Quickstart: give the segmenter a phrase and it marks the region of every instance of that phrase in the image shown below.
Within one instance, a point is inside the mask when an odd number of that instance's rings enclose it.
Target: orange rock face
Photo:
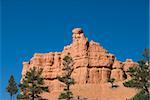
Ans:
[[[62,64],[62,60],[65,55],[70,54],[73,59],[73,63],[74,70],[72,74],[73,79],[74,78],[75,82],[75,86],[71,88],[74,90],[72,90],[75,96],[80,95],[77,91],[81,88],[82,96],[91,98],[87,94],[84,88],[84,87],[87,88],[88,84],[92,88],[88,87],[90,92],[95,91],[93,88],[95,85],[97,89],[95,90],[103,93],[102,94],[98,94],[94,93],[97,98],[98,99],[88,99],[91,100],[125,100],[125,96],[130,96],[127,91],[127,95],[121,96],[117,98],[113,98],[109,99],[101,98],[106,96],[106,93],[104,93],[104,90],[102,91],[100,86],[103,84],[108,84],[107,81],[110,78],[115,78],[117,83],[118,82],[122,82],[130,77],[127,72],[128,68],[138,66],[138,64],[129,59],[128,59],[124,62],[122,62],[118,61],[116,57],[112,54],[111,54],[100,45],[97,43],[93,41],[89,42],[87,38],[85,37],[82,29],[80,28],[76,28],[72,30],[72,44],[65,46],[63,51],[62,52],[58,52],[40,53],[36,53],[29,62],[23,62],[23,68],[22,73],[23,77],[24,75],[28,69],[32,67],[43,68],[43,77],[45,78],[45,82],[49,87],[50,93],[41,94],[50,100],[57,100],[57,98],[59,94],[63,88],[63,84],[59,82],[59,81],[55,79],[56,77],[61,75],[63,66]],[[122,86],[122,88],[126,91],[125,87]],[[113,94],[115,93],[115,89],[112,93]],[[134,92],[130,93],[133,95]],[[111,93],[107,94],[110,96]],[[107,87],[108,89],[107,85],[103,85]],[[105,91],[110,91],[109,89]],[[91,95],[94,96],[94,94]]]

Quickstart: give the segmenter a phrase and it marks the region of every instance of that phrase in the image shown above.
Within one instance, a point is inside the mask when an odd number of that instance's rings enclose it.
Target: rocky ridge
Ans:
[[[127,72],[128,68],[131,67],[135,67],[139,65],[130,59],[128,59],[124,62],[118,61],[116,57],[101,46],[99,43],[92,41],[89,42],[87,38],[84,35],[84,31],[80,28],[76,28],[72,30],[72,43],[69,45],[64,47],[63,51],[61,52],[38,53],[35,53],[31,60],[28,62],[23,62],[23,66],[22,75],[23,77],[24,75],[28,69],[34,66],[38,68],[43,68],[43,76],[45,80],[46,85],[48,85],[51,92],[54,91],[61,90],[63,86],[59,81],[55,79],[56,77],[61,75],[62,73],[62,69],[63,65],[62,64],[62,60],[64,56],[69,54],[73,59],[73,64],[74,70],[72,74],[72,76],[75,80],[75,84],[83,84],[81,85],[88,84],[97,84],[106,83],[109,77],[110,78],[115,78],[117,82],[121,82],[127,79],[130,79],[130,75]]]

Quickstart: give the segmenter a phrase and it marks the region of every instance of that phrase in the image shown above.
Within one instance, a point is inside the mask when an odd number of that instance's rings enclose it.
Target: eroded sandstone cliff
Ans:
[[[75,80],[75,84],[77,87],[80,86],[84,86],[93,84],[94,87],[94,85],[107,84],[108,77],[109,78],[115,78],[117,83],[118,82],[122,82],[127,79],[131,79],[127,71],[129,67],[136,67],[138,64],[134,62],[130,59],[128,59],[124,62],[118,61],[116,57],[105,49],[98,43],[91,41],[89,42],[87,38],[85,37],[82,29],[80,28],[76,28],[72,30],[72,43],[69,45],[64,47],[63,51],[61,52],[38,53],[35,54],[29,62],[23,62],[23,66],[22,75],[24,75],[28,69],[32,67],[43,68],[43,76],[45,79],[45,84],[49,86],[50,92],[49,94],[44,94],[44,96],[48,97],[48,95],[52,95],[50,94],[55,92],[53,91],[61,91],[64,85],[54,78],[61,75],[62,73],[62,69],[63,65],[62,64],[62,60],[64,56],[70,54],[73,59],[73,64],[74,70],[72,74],[72,76]],[[99,100],[103,100],[99,93],[97,99]],[[79,89],[72,87],[74,88],[73,92]],[[54,99],[55,100],[57,100],[57,98]],[[53,99],[49,99],[49,100],[53,100]],[[102,91],[101,88],[100,91]],[[85,93],[80,93],[83,94]],[[91,100],[93,99],[88,99]]]

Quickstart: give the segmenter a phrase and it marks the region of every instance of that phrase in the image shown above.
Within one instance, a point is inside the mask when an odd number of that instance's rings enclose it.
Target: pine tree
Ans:
[[[69,100],[74,97],[73,96],[73,95],[71,91],[70,90],[70,86],[74,84],[74,80],[75,79],[71,78],[72,70],[73,72],[73,67],[72,63],[73,61],[71,57],[67,55],[67,57],[66,55],[63,59],[63,66],[64,66],[62,70],[64,71],[63,76],[61,76],[57,77],[59,81],[65,84],[65,86],[64,91],[60,94],[58,99],[61,100],[62,99]]]
[[[11,75],[9,81],[8,85],[6,89],[7,89],[7,93],[8,91],[10,95],[10,100],[12,100],[12,96],[18,92],[17,84],[16,83],[14,79],[13,75]]]
[[[149,57],[150,53],[148,48],[146,49],[145,49],[143,53],[144,59],[143,59],[138,62],[139,66],[140,67],[133,67],[129,68],[128,72],[129,72],[132,78],[132,79],[122,84],[125,85],[123,86],[134,88],[140,89],[140,91],[133,99],[135,100],[139,100],[141,99],[136,99],[139,98],[144,95],[144,96],[148,96],[150,95],[149,92],[148,88],[150,87],[150,65],[149,61],[150,61],[149,59],[150,55]],[[137,98],[135,99],[134,99],[135,97]],[[147,98],[149,97],[144,97]],[[147,100],[149,99],[144,99]]]
[[[41,100],[45,99],[41,97],[40,94],[44,92],[49,92],[48,87],[44,85],[44,78],[41,76],[42,74],[43,69],[37,69],[34,67],[32,68],[28,71],[27,72],[19,85],[21,93],[21,95],[20,93],[17,97],[18,100],[38,100],[36,99],[40,100],[43,99]]]
[[[150,58],[150,48],[145,48],[143,54],[142,54],[144,58],[144,60],[149,62]]]

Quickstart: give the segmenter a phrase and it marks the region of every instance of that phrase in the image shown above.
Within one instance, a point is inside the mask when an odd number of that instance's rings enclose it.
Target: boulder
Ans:
[[[122,81],[126,78],[124,78],[124,74],[123,70],[119,69],[114,69],[112,70],[111,71],[111,78],[115,78],[115,81]]]

